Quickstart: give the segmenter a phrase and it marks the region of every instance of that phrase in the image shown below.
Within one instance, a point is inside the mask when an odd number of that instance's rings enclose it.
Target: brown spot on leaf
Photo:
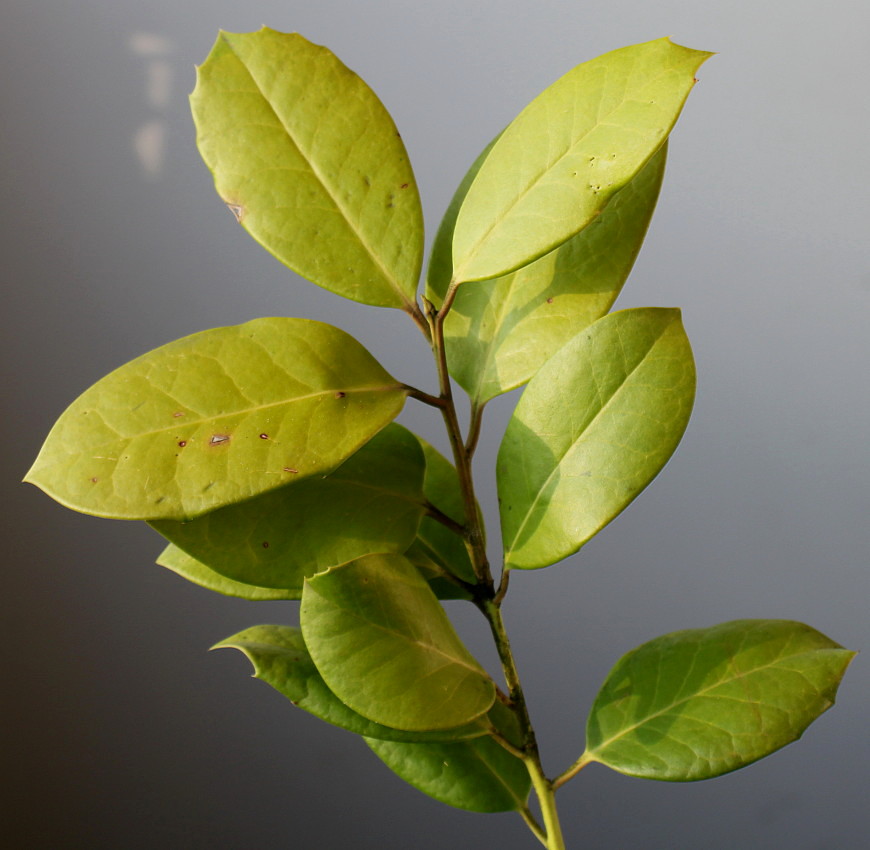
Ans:
[[[185,440],[181,440],[178,442],[178,446],[182,448],[186,447],[187,443],[187,441]]]
[[[240,204],[236,204],[227,202],[226,205],[227,207],[232,213],[240,224],[244,215],[244,208]]]
[[[402,189],[406,189],[409,187],[409,183],[404,183],[399,187]]]
[[[548,304],[552,304],[554,300],[553,296],[551,296],[546,299],[546,303]]]
[[[173,418],[179,418],[185,416],[185,414],[182,410],[177,412],[173,413]]]
[[[346,393],[342,391],[336,391],[334,395],[335,398],[338,399],[344,398],[346,395]]]
[[[269,439],[269,435],[265,433],[260,433],[262,434],[259,434],[260,439],[265,440]]]
[[[297,474],[298,473],[298,469],[290,467],[284,467],[282,471],[293,474]]]
[[[270,545],[268,541],[263,541],[262,546],[265,549],[269,548],[269,544]]]
[[[99,478],[97,477],[93,477],[89,480],[93,483],[97,483],[99,480]]]
[[[209,443],[210,446],[216,446],[223,445],[229,443],[231,436],[224,434],[215,434],[210,438]]]

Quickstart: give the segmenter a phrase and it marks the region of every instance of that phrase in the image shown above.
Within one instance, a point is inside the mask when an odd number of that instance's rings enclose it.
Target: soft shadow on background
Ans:
[[[251,241],[220,202],[194,146],[186,96],[219,28],[247,32],[266,24],[326,44],[375,88],[401,128],[421,185],[430,238],[456,184],[479,150],[538,92],[574,65],[616,47],[660,37],[720,53],[706,64],[672,140],[664,189],[648,240],[618,306],[681,306],[698,362],[699,394],[687,436],[661,477],[620,518],[566,564],[513,578],[506,614],[549,771],[557,774],[582,750],[584,716],[605,673],[624,651],[661,633],[743,617],[803,619],[853,650],[868,646],[868,495],[870,260],[867,158],[870,116],[862,100],[870,16],[866,2],[569,2],[518,0],[251,2],[44,0],[5,11],[0,37],[4,300],[3,369],[3,683],[4,834],[11,848],[357,848],[528,848],[536,845],[516,815],[476,816],[432,802],[391,775],[358,739],[299,712],[250,675],[242,655],[205,649],[248,624],[296,621],[293,603],[254,604],[210,595],[152,563],[162,544],[145,526],[78,517],[20,481],[53,421],[73,398],[112,368],[175,337],[264,315],[310,316],[352,331],[398,378],[434,389],[434,375],[417,329],[401,313],[352,304],[296,278]],[[838,704],[796,743],[755,766],[707,783],[672,785],[629,779],[593,765],[560,793],[565,830],[571,847],[831,850],[863,846],[867,823],[869,673],[862,654],[845,677]],[[481,476],[492,462],[514,396],[492,403],[479,456]],[[410,407],[402,421],[436,439],[435,416]],[[492,540],[498,540],[493,481],[480,477]],[[459,617],[469,644],[488,645],[474,612]]]

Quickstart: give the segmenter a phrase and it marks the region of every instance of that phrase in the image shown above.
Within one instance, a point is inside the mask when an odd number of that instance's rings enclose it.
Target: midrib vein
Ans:
[[[400,297],[405,304],[410,302],[398,282],[376,252],[365,235],[358,227],[332,186],[326,179],[314,160],[309,157],[270,100],[252,70],[238,54],[231,42],[224,40],[245,70],[261,96],[285,132],[290,142],[316,178],[333,204],[388,284]]]

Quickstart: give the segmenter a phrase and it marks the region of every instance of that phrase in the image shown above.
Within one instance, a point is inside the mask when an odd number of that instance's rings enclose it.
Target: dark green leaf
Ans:
[[[442,599],[469,598],[468,594],[447,576],[455,576],[468,583],[475,582],[474,570],[462,538],[455,532],[431,517],[424,517],[419,528],[417,538],[406,555],[424,574],[438,597]],[[459,523],[464,523],[464,504],[456,469],[441,454],[425,441],[418,438],[426,459],[426,469],[423,487],[425,499],[448,517]]]
[[[165,537],[216,572],[237,581],[287,590],[293,598],[300,598],[305,577],[371,553],[404,552],[413,542],[424,511],[423,487],[425,460],[418,438],[402,427],[392,422],[326,478],[313,477],[247,501],[218,510],[187,523],[160,521],[151,524]]]
[[[461,642],[432,591],[413,564],[402,556],[385,554],[369,556],[306,579],[300,614],[305,643],[324,681],[342,702],[367,718],[391,727],[413,731],[447,729],[469,723],[490,709],[495,697],[494,683]]]
[[[488,813],[518,810],[525,806],[531,784],[529,775],[523,762],[503,748],[490,736],[467,741],[448,743],[398,743],[390,741],[367,739],[367,743],[383,762],[400,777],[424,793],[446,804],[470,811]]]
[[[838,685],[854,654],[805,624],[775,620],[741,620],[706,629],[682,631],[660,637],[628,653],[614,666],[594,704],[588,720],[586,761],[597,761],[625,774],[654,779],[680,781],[706,779],[740,768],[777,750],[800,737],[809,724],[833,704]]]
[[[645,308],[613,313],[584,329],[541,368],[524,392],[509,423],[498,455],[497,474],[505,558],[508,567],[535,568],[547,566],[573,553],[616,516],[641,492],[660,470],[676,448],[688,421],[694,396],[695,376],[693,357],[677,310]]]
[[[405,308],[414,303],[422,256],[423,226],[417,186],[403,143],[389,114],[368,86],[325,48],[308,42],[299,34],[284,34],[265,28],[250,34],[221,33],[205,63],[200,68],[191,101],[200,152],[213,173],[218,194],[257,241],[295,271],[323,287],[351,299],[374,305]]]
[[[206,589],[225,595],[254,601],[277,600],[297,598],[295,595],[285,590],[255,586],[230,579],[214,571],[171,543],[166,547],[157,560],[157,564],[166,567],[186,579]]]
[[[252,627],[222,641],[213,648],[234,648],[243,652],[253,664],[256,678],[262,679],[297,706],[329,723],[370,738],[400,741],[453,741],[480,736],[487,733],[490,727],[490,720],[485,714],[472,723],[457,728],[438,731],[410,732],[390,728],[369,720],[346,706],[328,688],[311,659],[299,629],[285,626],[264,625]]]
[[[483,163],[466,196],[456,220],[453,245],[454,281],[475,281],[505,275],[552,251],[594,221],[614,196],[631,181],[666,140],[693,85],[695,72],[711,54],[682,47],[666,38],[613,51],[576,67],[531,102],[502,134]]]
[[[305,319],[269,318],[198,333],[156,349],[109,374],[79,397],[58,420],[26,478],[66,506],[89,514],[120,519],[186,519],[241,501],[311,475],[329,473],[399,414],[408,391],[385,371],[353,337],[330,325]]]

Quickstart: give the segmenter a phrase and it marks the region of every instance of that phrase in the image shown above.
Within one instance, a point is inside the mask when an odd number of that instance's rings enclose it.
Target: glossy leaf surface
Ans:
[[[286,626],[264,625],[247,629],[222,641],[213,648],[234,648],[243,652],[253,665],[256,677],[264,681],[300,708],[331,724],[371,738],[399,741],[452,741],[480,736],[486,733],[489,727],[489,719],[484,715],[473,723],[453,729],[438,731],[409,732],[390,728],[367,719],[345,705],[330,691],[317,670],[305,645],[300,629]]]
[[[798,739],[809,724],[833,704],[840,679],[854,654],[810,627],[800,623],[774,620],[741,620],[706,629],[682,631],[660,637],[628,653],[614,667],[594,703],[587,725],[587,761],[598,761],[622,773],[653,779],[680,781],[706,779],[740,768]]]
[[[711,54],[682,47],[666,38],[616,50],[574,68],[530,103],[502,134],[483,163],[466,196],[457,218],[453,246],[453,263],[457,282],[482,280],[506,274],[552,251],[591,223],[665,142],[693,85],[695,72]]]
[[[497,473],[505,559],[508,567],[535,568],[546,566],[568,556],[617,516],[658,473],[678,444],[688,421],[694,397],[695,377],[693,358],[677,309],[642,308],[609,314],[580,333],[543,366],[526,388],[510,421],[498,454]]]
[[[666,143],[588,227],[543,257],[506,276],[460,287],[444,327],[451,374],[478,405],[527,382],[542,364],[579,331],[607,313],[620,292],[638,254],[655,207],[664,173],[667,147]],[[442,258],[448,255],[452,229],[448,223],[440,229],[433,252],[429,296],[434,303],[441,304],[450,278],[450,268]]]
[[[185,519],[244,500],[308,476],[329,473],[399,414],[407,393],[352,336],[330,325],[303,319],[269,318],[195,334],[164,346],[134,360],[102,379],[76,400],[57,421],[26,479],[66,506],[89,514],[120,519]]]
[[[390,727],[414,731],[447,729],[469,723],[490,709],[495,696],[494,684],[459,639],[437,599],[417,569],[404,556],[374,554],[307,579],[303,593],[300,618],[306,644],[317,667],[328,686],[342,702],[369,719]]]
[[[445,576],[452,575],[470,583],[475,581],[474,571],[465,545],[461,537],[436,519],[427,516],[421,521],[416,539],[406,554],[409,559],[421,570],[440,599],[469,598],[462,588]],[[457,472],[454,466],[426,441],[418,438],[426,460],[426,468],[423,487],[426,500],[450,518],[459,523],[464,523],[464,505]]]
[[[199,69],[191,103],[201,155],[214,175],[217,193],[256,240],[296,272],[323,287],[351,299],[380,306],[402,307],[413,302],[421,265],[423,238],[422,214],[415,179],[403,144],[389,114],[370,88],[327,49],[311,43],[298,34],[284,34],[267,28],[248,34],[221,33],[205,63]]]
[[[383,762],[400,777],[427,795],[454,807],[476,812],[489,813],[517,810],[523,807],[528,797],[531,784],[529,775],[522,761],[509,753],[489,736],[461,742],[408,744],[382,740],[367,739],[367,743]]]
[[[172,542],[215,571],[234,580],[288,591],[293,598],[301,598],[304,578],[331,567],[375,552],[404,552],[414,540],[424,511],[423,489],[425,457],[417,437],[396,423],[391,423],[327,477],[312,477],[247,501],[212,512],[190,522],[158,521],[151,525]]]
[[[173,544],[169,544],[157,559],[157,564],[166,567],[187,580],[206,589],[225,595],[255,601],[279,600],[297,598],[293,593],[281,589],[261,587],[232,580],[214,571]]]

